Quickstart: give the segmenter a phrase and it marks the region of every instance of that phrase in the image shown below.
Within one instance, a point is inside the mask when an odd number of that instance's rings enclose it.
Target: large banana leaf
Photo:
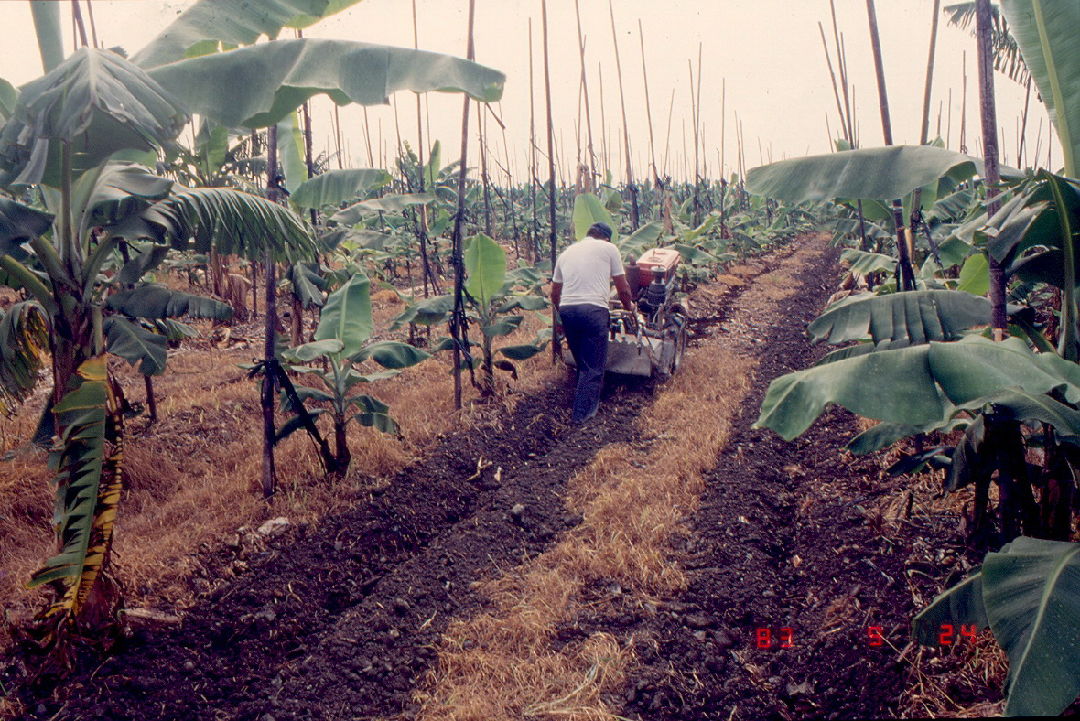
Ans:
[[[1080,46],[1076,41],[1075,29],[1080,25],[1080,5],[1073,0],[1003,0],[1002,7],[1023,57],[1052,119],[1064,152],[1064,175],[1077,178],[1077,160],[1080,155]]]
[[[284,183],[287,190],[291,192],[309,179],[308,168],[305,159],[304,142],[298,120],[298,112],[294,109],[283,119],[277,122],[277,147],[279,166],[285,179]]]
[[[240,46],[253,44],[262,36],[274,39],[283,27],[303,27],[356,4],[360,0],[264,0],[254,3],[249,0],[202,0],[186,10],[172,23],[133,57],[133,61],[144,68],[153,68],[188,57],[198,56],[217,51],[222,46]]]
[[[333,169],[300,184],[292,193],[290,201],[301,208],[308,209],[312,208],[317,209],[328,205],[335,206],[345,201],[353,199],[390,182],[390,176],[384,169]]]
[[[111,51],[84,48],[76,52],[53,71],[22,87],[13,115],[0,132],[0,184],[43,182],[59,187],[61,142],[71,143],[75,155],[74,168],[95,167],[119,149],[152,150],[175,138],[188,118],[176,100],[143,70]]]
[[[982,568],[984,601],[988,619],[997,639],[1010,657],[1007,715],[1058,714],[1080,695],[1080,626],[1076,623],[1080,615],[1080,544],[1067,543],[1020,537],[1000,553],[988,555]]]
[[[361,425],[375,428],[387,434],[399,434],[399,428],[395,421],[389,416],[389,406],[370,395],[362,394],[349,399],[349,404],[363,409],[353,417]]]
[[[133,285],[139,282],[145,274],[157,267],[167,256],[170,246],[151,243],[129,243],[130,260],[124,264],[116,278],[117,282],[123,285]]]
[[[167,360],[167,337],[151,331],[122,317],[112,316],[104,319],[103,328],[107,350],[129,362],[132,366],[136,366],[145,376],[158,375],[165,371]]]
[[[291,261],[314,257],[317,252],[316,241],[309,226],[294,212],[265,198],[236,190],[221,188],[182,188],[153,205],[142,214],[143,219],[158,225],[167,231],[175,248],[207,254],[212,247],[222,254],[236,254],[251,258],[262,258],[265,249],[270,247],[279,261]]]
[[[941,427],[960,408],[978,408],[1005,391],[1018,389],[1034,395],[1058,389],[1068,403],[1080,402],[1080,367],[1052,353],[1035,353],[1018,337],[996,343],[975,335],[956,342],[940,342],[855,356],[781,376],[770,384],[755,427],[768,427],[789,440],[803,433],[831,402],[865,417],[926,431]]]
[[[0,413],[7,414],[36,387],[41,369],[48,356],[48,331],[47,320],[41,306],[31,300],[13,304],[8,310],[0,309]]]
[[[853,275],[864,277],[876,272],[894,273],[898,261],[892,256],[853,249],[845,249],[841,256],[841,261],[848,264]]]
[[[405,343],[394,341],[382,341],[365,346],[354,358],[359,361],[369,359],[373,360],[385,368],[399,370],[415,365],[432,356],[427,352]]]
[[[154,319],[162,319],[186,316],[226,320],[232,316],[232,309],[228,304],[203,296],[198,296],[176,291],[159,284],[145,284],[132,289],[119,292],[109,296],[106,302],[106,306],[127,316]]]
[[[185,108],[229,127],[264,127],[277,122],[313,95],[326,93],[337,103],[381,104],[388,102],[389,95],[400,90],[465,92],[486,103],[500,99],[505,76],[500,72],[469,61],[442,54],[342,40],[306,38],[274,41],[215,54],[178,61],[150,70],[150,76],[181,100]]]
[[[63,37],[58,3],[37,0],[29,3],[34,23],[37,42],[43,68],[47,72],[51,71],[63,62],[64,58]]]
[[[751,169],[747,176],[746,187],[752,193],[772,198],[796,202],[842,198],[898,199],[923,186],[947,176],[958,181],[975,176],[981,166],[978,160],[969,156],[933,146],[896,146],[852,150],[829,154],[790,159]]]
[[[73,194],[73,204],[80,209],[81,220],[79,226],[84,235],[91,225],[108,226],[121,222],[145,209],[157,201],[167,197],[174,184],[173,180],[155,175],[147,168],[134,164],[113,162],[97,171],[85,174],[76,185]]]
[[[11,253],[14,248],[44,233],[51,227],[53,219],[52,215],[9,199],[0,197],[0,255]]]
[[[13,114],[18,95],[17,90],[6,80],[0,78],[0,122],[4,122]]]
[[[440,324],[446,321],[454,306],[454,298],[451,294],[424,298],[409,304],[405,310],[393,320],[390,330],[397,330],[411,323],[428,326]]]
[[[1075,620],[1080,617],[1080,544],[1021,537],[996,552],[987,554],[981,571],[940,596],[914,620],[915,637],[925,643],[936,641],[936,629],[943,623],[989,626],[1010,659],[1006,714],[1012,716],[1056,716],[1075,700],[1080,692],[1080,628]]]
[[[296,263],[289,266],[286,271],[285,277],[293,285],[293,293],[300,301],[303,308],[321,307],[324,303],[323,291],[330,284],[320,273],[320,265],[316,263]]]
[[[990,302],[986,298],[974,296],[965,292],[946,290],[921,290],[880,296],[868,294],[849,297],[831,306],[808,326],[808,331],[815,342],[825,341],[834,344],[855,340],[869,339],[880,349],[897,348],[929,342],[958,340],[967,330],[990,323]]]
[[[618,225],[613,219],[612,215],[596,196],[590,193],[582,193],[575,196],[573,215],[575,238],[583,238],[594,223],[603,222],[612,228],[612,242],[618,243]]]
[[[339,289],[330,294],[322,311],[319,324],[314,337],[317,340],[337,339],[343,343],[342,353],[344,357],[350,357],[359,352],[373,331],[373,324],[370,297],[370,280],[362,273],[356,273]]]
[[[388,195],[383,197],[366,200],[353,204],[331,216],[330,221],[344,225],[353,225],[360,222],[365,218],[380,212],[389,213],[399,213],[408,207],[428,204],[438,199],[433,193],[414,193],[412,194]]]
[[[642,226],[636,231],[630,235],[620,239],[616,242],[625,261],[634,261],[647,249],[657,246],[663,237],[663,224],[659,221],[651,221]]]
[[[478,234],[470,239],[464,254],[464,263],[467,274],[466,290],[483,308],[487,308],[495,297],[501,293],[505,281],[506,267],[505,251],[492,239],[485,234]]]
[[[44,612],[45,616],[60,614],[77,615],[90,592],[104,564],[110,542],[122,485],[121,414],[109,388],[104,355],[84,361],[77,371],[78,386],[63,397],[53,410],[60,438],[50,462],[58,469],[55,479],[57,488],[56,522],[60,548],[29,581],[31,587],[59,580],[66,589],[60,598]],[[112,453],[106,456],[106,442],[111,434],[114,446]],[[110,434],[108,426],[110,417],[113,427]]]

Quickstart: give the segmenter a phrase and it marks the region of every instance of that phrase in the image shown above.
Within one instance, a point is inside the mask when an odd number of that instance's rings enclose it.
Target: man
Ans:
[[[558,256],[552,278],[551,301],[558,310],[557,332],[562,331],[577,365],[578,375],[572,418],[573,424],[582,424],[594,416],[598,408],[608,348],[610,283],[614,284],[623,307],[633,313],[633,300],[618,250],[611,242],[612,230],[607,224],[600,222],[589,227],[586,237],[571,245]]]

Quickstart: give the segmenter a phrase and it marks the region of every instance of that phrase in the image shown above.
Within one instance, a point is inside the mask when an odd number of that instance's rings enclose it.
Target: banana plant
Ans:
[[[516,370],[510,361],[495,361],[493,343],[495,338],[508,335],[518,328],[524,317],[514,311],[535,311],[548,307],[547,301],[543,296],[514,294],[512,281],[507,277],[505,252],[499,244],[485,234],[478,234],[468,240],[464,255],[464,262],[467,275],[466,290],[469,308],[476,319],[481,331],[481,393],[485,398],[495,395],[494,369],[498,367],[515,374]],[[533,343],[500,349],[503,355],[514,360],[524,360],[542,351],[547,341],[541,337]]]
[[[357,393],[358,387],[395,376],[403,369],[429,358],[430,354],[407,344],[393,341],[367,343],[373,331],[369,279],[361,273],[356,273],[338,289],[330,294],[324,307],[314,341],[282,352],[288,370],[319,380],[320,387],[302,385],[286,389],[282,404],[295,415],[279,431],[277,441],[302,428],[311,434],[323,450],[327,446],[311,420],[314,416],[329,414],[333,424],[334,444],[332,456],[323,451],[323,461],[331,475],[344,475],[352,461],[347,438],[348,425],[353,421],[392,434],[399,434],[398,426],[389,415],[389,407],[369,393]],[[386,370],[373,373],[360,372],[355,364],[371,359]],[[322,406],[310,411],[306,407],[310,402]]]
[[[960,300],[959,291],[923,291],[876,299],[858,298],[829,309],[811,328],[819,339],[864,341],[830,355],[821,365],[779,378],[770,385],[757,425],[771,428],[788,438],[801,434],[829,402],[883,422],[851,442],[858,450],[871,450],[917,432],[961,427],[964,437],[952,452],[947,489],[975,485],[976,524],[984,517],[992,478],[998,482],[1004,548],[987,556],[980,571],[942,595],[915,620],[916,639],[931,644],[941,624],[989,626],[1010,657],[1006,714],[1057,715],[1080,694],[1080,666],[1075,618],[1080,612],[1080,590],[1076,586],[1078,545],[1071,541],[1076,469],[1080,467],[1080,368],[1078,364],[1075,230],[1080,219],[1080,195],[1075,181],[1080,107],[1074,88],[1080,86],[1080,52],[1070,28],[1080,21],[1080,7],[1068,0],[1006,0],[1002,6],[1025,61],[1051,114],[1065,153],[1065,177],[1043,171],[1008,187],[1002,207],[992,218],[977,217],[954,232],[968,237],[1027,284],[1055,286],[1061,290],[1061,330],[1056,348],[1022,313],[1012,315],[1012,338],[993,343],[976,333],[984,317],[983,299]],[[1041,468],[1026,463],[1027,445],[1042,446],[1045,460]],[[815,188],[858,182],[858,176],[836,181],[807,173]],[[767,171],[768,182],[779,188],[799,185]],[[1042,487],[1040,502],[1033,497],[1032,485]],[[1029,538],[1031,534],[1053,536],[1056,540]]]
[[[46,330],[53,374],[52,413],[57,444],[53,453],[57,476],[56,528],[61,548],[31,580],[31,585],[55,584],[61,592],[43,616],[65,620],[76,617],[87,602],[104,565],[111,536],[111,518],[119,495],[122,424],[117,421],[120,395],[105,371],[104,353],[112,352],[139,366],[146,375],[162,372],[166,357],[166,339],[140,322],[184,316],[225,317],[230,310],[224,304],[140,282],[164,258],[168,248],[207,250],[213,242],[242,251],[262,237],[289,253],[314,250],[310,232],[294,214],[259,197],[218,189],[183,189],[135,164],[113,161],[87,167],[90,157],[105,151],[140,150],[169,143],[179,131],[183,112],[157,83],[136,67],[108,51],[81,50],[39,80],[24,86],[0,137],[11,139],[0,162],[4,176],[20,190],[32,181],[38,202],[34,207],[6,197],[0,205],[0,262],[5,284],[24,294],[23,306],[9,311],[12,330],[33,328],[32,318]],[[14,350],[22,361],[24,381],[30,339],[24,331]],[[24,394],[29,387],[18,382],[5,384],[9,393]],[[19,375],[17,362],[4,375]]]
[[[256,7],[240,0],[202,0],[186,12],[131,62],[110,51],[84,49],[63,60],[54,9],[34,7],[47,75],[20,88],[9,113],[10,93],[4,92],[5,122],[0,134],[0,185],[7,193],[0,208],[0,271],[4,283],[38,304],[40,311],[23,309],[11,316],[22,345],[14,346],[15,371],[1,373],[8,391],[19,395],[34,353],[34,324],[40,320],[47,330],[54,384],[52,397],[57,443],[57,532],[61,549],[34,578],[58,586],[58,600],[42,614],[62,625],[78,621],[92,596],[108,557],[112,511],[118,492],[122,427],[114,419],[118,400],[104,368],[103,353],[124,346],[105,329],[110,311],[118,313],[109,325],[126,331],[127,340],[143,341],[140,363],[160,357],[128,318],[175,314],[183,301],[153,305],[137,281],[169,247],[261,257],[268,248],[280,262],[313,256],[316,246],[310,228],[290,210],[257,196],[221,188],[182,188],[117,161],[170,147],[192,111],[225,127],[262,127],[280,121],[311,95],[325,92],[337,102],[380,103],[396,89],[466,91],[483,100],[498,99],[504,76],[467,61],[429,53],[342,41],[276,40],[208,55],[204,53],[274,35],[286,24],[307,21],[350,2],[293,0]],[[113,294],[112,266],[134,286]],[[134,248],[138,255],[122,264],[115,258]],[[123,182],[101,181],[119,174]]]

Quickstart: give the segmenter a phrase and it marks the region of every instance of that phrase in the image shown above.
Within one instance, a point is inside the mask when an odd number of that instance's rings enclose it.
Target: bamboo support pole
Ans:
[[[468,154],[470,95],[464,94],[461,131],[461,154],[457,188],[458,196],[452,236],[452,264],[454,272],[454,308],[450,321],[450,331],[454,341],[453,353],[454,393],[455,409],[462,409],[462,386],[461,377],[463,349],[467,348],[467,321],[464,305],[464,275],[462,227],[464,219],[466,179],[468,172]],[[475,57],[474,34],[475,8],[475,0],[469,0],[467,59],[472,61]]]
[[[547,0],[541,0],[544,65],[544,78],[546,109],[547,140],[549,172],[549,218],[550,224],[549,247],[549,256],[552,272],[554,272],[557,250],[557,196],[555,166],[553,116],[551,94],[547,7]],[[556,363],[560,351],[558,339],[553,339],[552,348],[552,361]],[[553,305],[552,310],[553,325],[557,322],[557,310]]]
[[[837,68],[840,78],[844,100],[845,116],[844,122],[847,132],[846,137],[855,148],[856,142],[853,124],[852,108],[855,100],[849,95],[849,77],[847,72],[846,55],[842,34],[839,33],[834,0],[830,0],[830,8],[834,39],[837,50]]]
[[[977,62],[981,124],[984,153],[985,177],[988,217],[992,217],[998,210],[999,204],[996,198],[1000,181],[997,136],[996,106],[994,97],[993,58],[991,46],[991,10],[989,0],[976,0]],[[1006,307],[1006,282],[1004,269],[992,254],[988,253],[990,281],[991,323],[995,340],[1003,340],[1008,334]]]
[[[580,76],[581,91],[584,101],[587,147],[587,158],[590,175],[590,186],[595,185],[597,177],[596,162],[596,156],[594,148],[594,141],[591,118],[591,104],[587,78],[586,65],[585,38],[582,32],[580,13],[579,0],[575,0],[575,11],[576,15],[580,62]]]
[[[623,79],[617,33],[615,24],[612,0],[609,0],[609,11],[616,65],[623,130],[624,161],[628,187],[631,197],[631,230],[637,230],[640,223],[638,208],[637,188],[634,179],[628,125],[626,113]]]
[[[892,145],[893,141],[889,108],[874,0],[866,0],[870,36],[873,53],[879,97],[879,107],[885,145]],[[904,228],[902,204],[898,198],[892,201],[892,213],[897,235],[898,267],[900,288],[905,291],[915,289],[915,278],[909,251],[910,241],[910,230]]]

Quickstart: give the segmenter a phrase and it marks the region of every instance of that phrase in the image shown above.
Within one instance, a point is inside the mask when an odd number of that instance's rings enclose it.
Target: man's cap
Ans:
[[[610,226],[603,222],[596,222],[589,229],[587,235],[594,237],[601,237],[609,239],[612,237],[612,230]]]

